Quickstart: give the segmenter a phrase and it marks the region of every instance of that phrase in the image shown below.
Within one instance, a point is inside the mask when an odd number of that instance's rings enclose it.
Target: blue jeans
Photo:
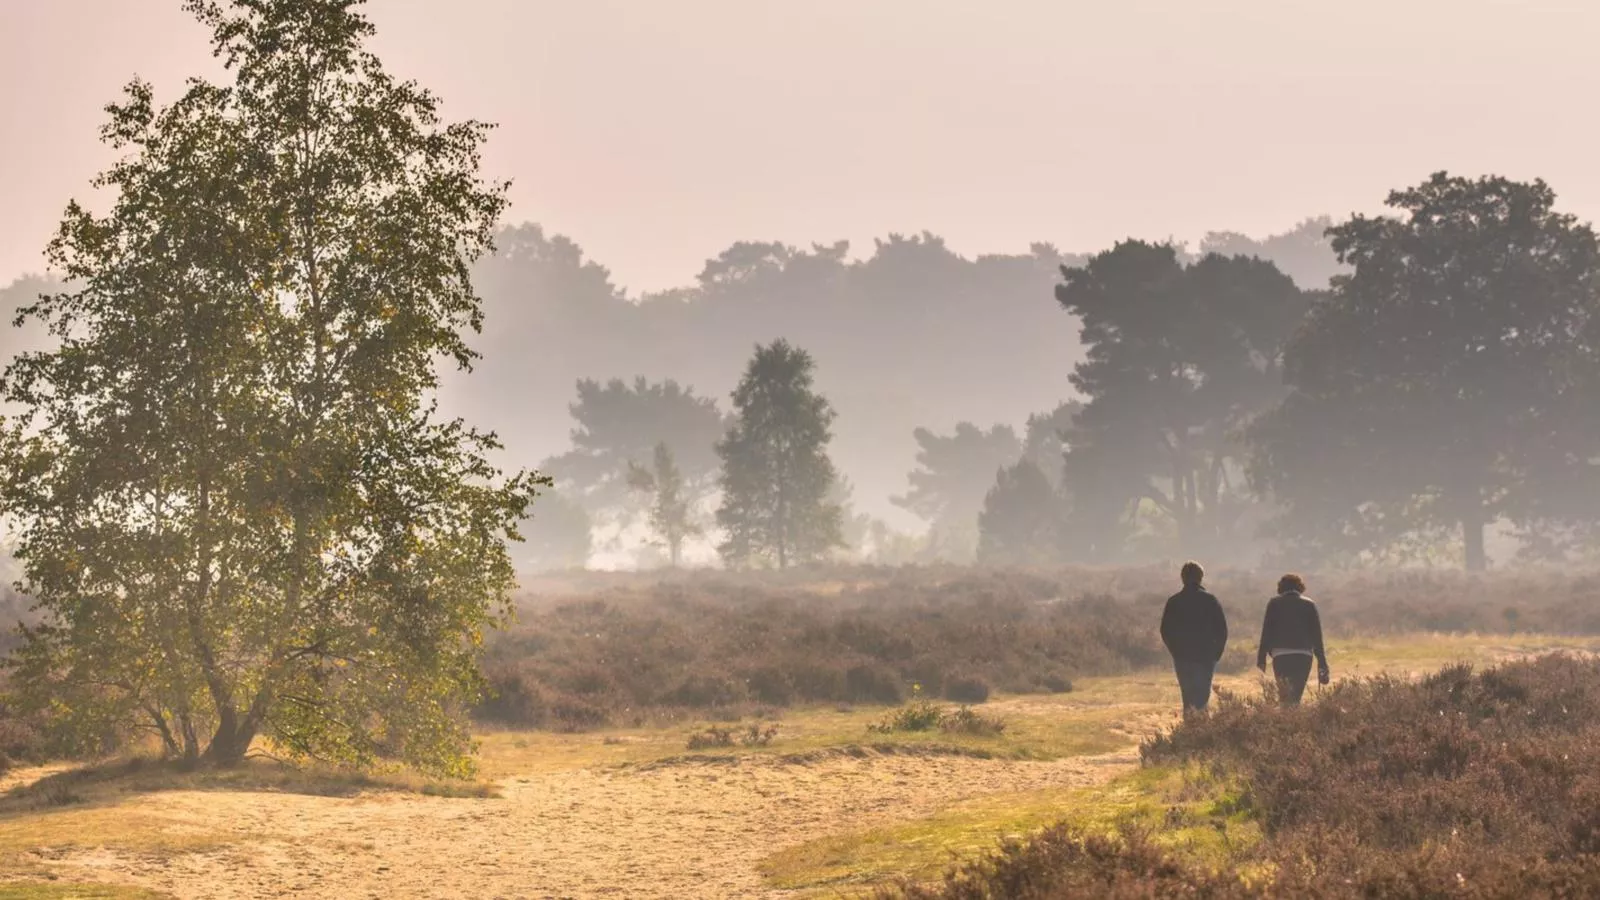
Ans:
[[[1203,710],[1207,708],[1217,663],[1213,661],[1181,660],[1174,659],[1174,666],[1182,694],[1184,709]]]

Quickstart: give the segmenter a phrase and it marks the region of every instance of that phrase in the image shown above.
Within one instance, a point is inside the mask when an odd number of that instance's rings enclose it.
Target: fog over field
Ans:
[[[1128,238],[1176,242],[1184,254],[1261,254],[1310,291],[1339,269],[1321,229],[1356,212],[1382,212],[1385,192],[1438,171],[1545,179],[1560,191],[1560,209],[1587,218],[1600,210],[1600,179],[1589,158],[1600,127],[1575,109],[1600,86],[1584,41],[1600,24],[1591,5],[1417,2],[1320,7],[1259,2],[1080,4],[1017,0],[994,7],[889,0],[782,5],[693,0],[668,4],[527,2],[385,0],[368,9],[386,65],[440,93],[448,116],[481,118],[498,125],[484,151],[485,174],[512,181],[499,251],[476,265],[487,328],[471,342],[484,357],[472,377],[446,376],[443,410],[500,433],[507,466],[543,465],[570,494],[584,493],[551,458],[567,452],[578,379],[673,380],[724,409],[754,344],[784,337],[815,357],[817,387],[838,413],[830,455],[853,486],[854,509],[911,536],[949,524],[901,504],[921,448],[913,433],[1010,427],[1021,442],[1028,419],[1083,396],[1068,379],[1083,356],[1077,319],[1054,299],[1061,270]],[[220,74],[201,27],[174,2],[69,0],[0,8],[0,119],[8,125],[0,150],[0,285],[44,269],[40,252],[67,197],[94,198],[85,182],[114,155],[93,140],[101,108],[135,72],[170,99],[187,74]],[[997,466],[1015,461],[1021,448],[975,452],[949,559],[971,558],[977,508]],[[640,565],[640,537],[593,497],[594,565]],[[36,291],[26,281],[5,290],[8,310]],[[702,539],[690,555],[716,556]]]
[[[1015,0],[0,0],[0,722],[0,900],[252,900],[283,897],[538,897],[1219,900],[1529,900],[1600,896],[1600,185],[1596,2]]]

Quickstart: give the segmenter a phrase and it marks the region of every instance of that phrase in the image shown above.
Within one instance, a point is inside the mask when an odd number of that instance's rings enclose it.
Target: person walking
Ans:
[[[1257,667],[1264,672],[1270,656],[1281,705],[1294,706],[1300,703],[1310,674],[1313,657],[1317,663],[1319,684],[1328,685],[1331,671],[1326,660],[1319,612],[1314,601],[1304,595],[1306,586],[1303,578],[1296,574],[1286,574],[1278,582],[1278,594],[1267,604],[1258,652]]]
[[[1183,711],[1186,716],[1193,712],[1207,709],[1216,667],[1224,652],[1228,635],[1225,615],[1217,598],[1202,587],[1204,572],[1198,563],[1189,560],[1179,570],[1183,590],[1167,599],[1160,626],[1162,640],[1171,655],[1182,695]]]

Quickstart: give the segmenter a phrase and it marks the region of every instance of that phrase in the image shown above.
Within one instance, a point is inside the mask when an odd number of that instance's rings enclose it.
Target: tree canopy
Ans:
[[[978,515],[983,506],[985,494],[994,483],[997,471],[1016,462],[1022,453],[1022,446],[1010,425],[997,425],[984,430],[968,422],[960,422],[950,436],[938,435],[925,428],[917,428],[913,434],[919,448],[917,458],[918,468],[909,474],[910,488],[906,494],[892,497],[891,502],[914,513],[931,524],[931,535],[936,551],[947,558],[970,562],[976,550]]]
[[[826,452],[834,414],[826,399],[813,390],[813,361],[809,354],[780,338],[766,346],[758,346],[733,397],[736,422],[716,448],[722,463],[722,503],[715,516],[727,536],[718,548],[724,559],[734,566],[766,561],[785,569],[789,564],[817,560],[843,545],[841,507],[828,498],[839,488],[837,473]]]
[[[590,378],[577,382],[577,400],[568,407],[576,424],[571,433],[572,450],[545,461],[541,467],[564,485],[597,517],[626,518],[630,512],[630,464],[653,458],[658,444],[665,444],[680,474],[685,498],[696,503],[714,483],[719,464],[714,447],[728,424],[713,398],[697,396],[694,390],[671,379],[652,383],[640,375],[630,384],[616,377],[603,384]]]
[[[1255,483],[1288,508],[1279,527],[1302,543],[1302,553],[1325,558],[1407,550],[1441,535],[1456,535],[1467,569],[1485,568],[1484,526],[1498,519],[1531,519],[1544,511],[1559,517],[1578,513],[1561,495],[1593,499],[1594,459],[1600,451],[1593,425],[1600,247],[1591,228],[1554,209],[1555,193],[1541,181],[1517,182],[1502,177],[1464,178],[1440,172],[1415,187],[1391,192],[1387,202],[1399,215],[1354,218],[1332,230],[1334,248],[1352,271],[1334,279],[1332,295],[1317,304],[1288,349],[1285,370],[1290,392],[1281,406],[1253,427]]]
[[[1059,487],[1065,457],[1071,441],[1071,434],[1077,416],[1084,406],[1079,401],[1064,401],[1047,413],[1030,414],[1025,423],[1022,450],[1022,457],[1032,462],[1049,481],[1053,487]]]
[[[659,542],[667,548],[670,565],[675,568],[681,564],[683,547],[686,540],[701,533],[701,529],[696,519],[693,501],[686,491],[683,476],[677,466],[671,450],[665,442],[659,442],[654,449],[651,466],[647,467],[630,462],[629,485],[633,489],[649,496],[648,521]]]
[[[0,462],[0,502],[17,525],[25,588],[48,615],[19,651],[15,679],[27,696],[75,719],[146,726],[176,756],[237,761],[260,734],[287,755],[359,763],[395,757],[432,772],[467,772],[464,708],[479,687],[475,648],[503,610],[513,578],[506,545],[541,479],[521,472],[505,479],[485,459],[495,439],[432,413],[437,359],[468,367],[475,355],[463,335],[483,320],[467,266],[489,248],[505,187],[480,178],[477,159],[487,125],[440,122],[437,98],[415,84],[394,80],[364,45],[374,28],[344,0],[192,1],[185,6],[208,27],[234,81],[223,86],[196,79],[173,104],[158,107],[150,84],[132,81],[103,131],[121,159],[95,182],[115,195],[104,217],[71,203],[48,254],[69,286],[20,311],[19,320],[48,324],[60,346],[20,355],[6,370],[0,392],[28,411],[8,426]]]
[[[1172,532],[1173,550],[1224,558],[1246,543],[1237,528],[1250,502],[1242,474],[1243,449],[1238,430],[1281,397],[1280,348],[1306,310],[1306,296],[1270,263],[1254,258],[1210,256],[1184,266],[1174,247],[1127,240],[1078,268],[1064,267],[1056,295],[1061,305],[1079,318],[1086,357],[1069,378],[1085,400],[1074,418],[1064,477],[1077,516],[1096,516],[1101,530],[1144,507]]]
[[[1209,255],[1255,257],[1271,262],[1305,290],[1325,290],[1334,276],[1348,270],[1337,257],[1327,232],[1334,222],[1329,215],[1306,218],[1288,231],[1257,239],[1233,231],[1214,231],[1207,233],[1200,243],[1199,252],[1201,257]]]
[[[979,538],[976,561],[986,565],[1044,565],[1059,561],[1061,554],[1062,522],[1065,509],[1049,479],[1032,459],[1025,458],[1000,470],[993,487],[987,492],[978,522]]]

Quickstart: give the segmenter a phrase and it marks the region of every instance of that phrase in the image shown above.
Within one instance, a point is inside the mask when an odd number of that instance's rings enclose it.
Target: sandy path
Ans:
[[[344,799],[297,795],[182,791],[140,796],[126,804],[159,815],[178,828],[233,834],[240,841],[227,851],[142,859],[105,851],[52,853],[47,864],[64,878],[142,885],[186,898],[256,898],[279,897],[396,898],[765,897],[785,896],[764,886],[756,867],[772,851],[837,831],[926,816],[954,802],[983,795],[1099,783],[1136,765],[1136,754],[1129,752],[1049,762],[990,761],[958,757],[837,756],[802,764],[746,759],[737,764],[682,764],[644,770],[582,770],[506,779],[503,798],[484,800],[385,794]]]

